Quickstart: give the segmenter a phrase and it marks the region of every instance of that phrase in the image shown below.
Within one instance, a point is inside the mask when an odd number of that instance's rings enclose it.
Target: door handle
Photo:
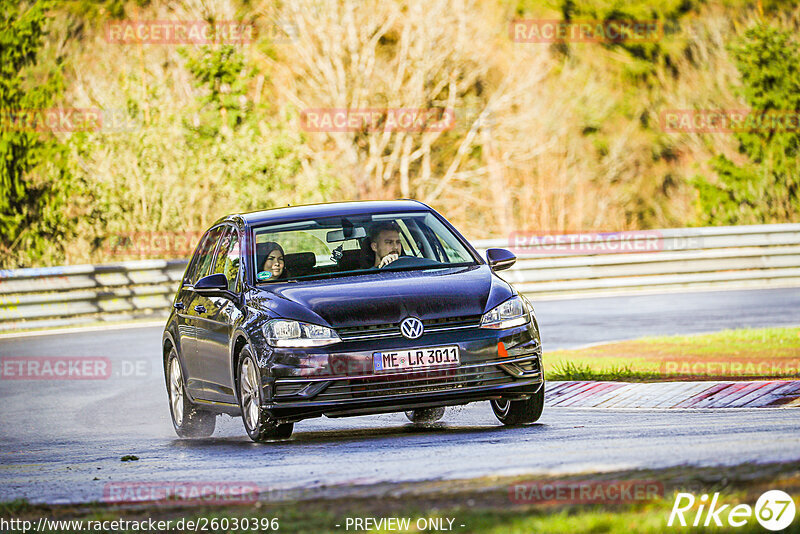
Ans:
[[[194,310],[199,313],[204,313],[207,311],[205,307],[202,305],[198,305],[194,307]]]
[[[185,305],[181,302],[177,302],[173,304],[173,307],[177,310],[181,310],[185,309]]]

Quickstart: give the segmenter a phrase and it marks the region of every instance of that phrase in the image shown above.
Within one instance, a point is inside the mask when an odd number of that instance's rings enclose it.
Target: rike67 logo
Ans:
[[[733,527],[741,527],[746,525],[754,519],[764,528],[771,531],[779,531],[787,528],[794,521],[796,510],[795,504],[791,496],[781,490],[770,490],[761,495],[757,501],[754,508],[746,504],[737,504],[731,508],[730,504],[719,505],[719,493],[715,493],[709,503],[707,494],[702,494],[698,500],[690,493],[678,493],[667,523],[668,526],[687,527],[711,526],[720,527],[726,526]]]

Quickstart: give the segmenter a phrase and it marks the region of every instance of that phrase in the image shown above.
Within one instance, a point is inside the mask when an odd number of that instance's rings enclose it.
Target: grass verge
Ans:
[[[600,345],[580,349],[552,351],[545,354],[545,367],[548,380],[602,380],[635,381],[792,379],[800,378],[800,327],[726,330],[710,334],[683,336],[652,337]]]
[[[259,501],[248,505],[189,507],[174,503],[158,505],[113,505],[98,503],[76,506],[41,506],[18,501],[0,505],[0,517],[37,521],[42,517],[60,520],[90,521],[135,520],[172,520],[171,532],[187,532],[193,529],[175,527],[180,520],[207,522],[204,532],[235,532],[231,525],[235,519],[257,521],[278,518],[279,532],[297,533],[372,532],[425,532],[444,531],[471,533],[606,533],[628,532],[655,533],[694,529],[667,526],[667,522],[678,492],[692,493],[698,500],[684,516],[690,525],[699,513],[699,495],[719,493],[718,505],[745,504],[754,506],[759,496],[767,490],[782,489],[800,503],[800,461],[785,463],[696,468],[687,466],[658,470],[642,470],[572,475],[557,479],[537,477],[497,477],[463,480],[389,484],[343,488],[288,502]],[[599,487],[610,497],[608,489],[642,482],[659,485],[660,491],[644,499],[622,502],[609,498],[580,503],[571,498],[568,491],[562,497],[545,498],[545,487],[590,488],[595,498]],[[347,518],[408,519],[409,528],[347,528]],[[754,516],[744,526],[737,528],[727,526],[727,513],[720,516],[723,528],[703,529],[719,532],[764,532]],[[422,520],[429,524],[429,519],[440,519],[442,528],[419,528]],[[795,519],[787,532],[800,532],[800,519]],[[49,528],[38,532],[72,532],[77,530]],[[534,498],[533,487],[539,488],[541,498]],[[519,487],[528,488],[520,494]]]

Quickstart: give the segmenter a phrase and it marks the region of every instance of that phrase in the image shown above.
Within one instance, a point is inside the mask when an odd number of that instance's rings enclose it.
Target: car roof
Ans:
[[[431,211],[430,207],[419,201],[413,200],[393,200],[391,201],[360,201],[304,205],[284,207],[249,213],[228,216],[224,219],[230,220],[235,218],[243,220],[248,225],[257,225],[271,223],[287,222],[317,217],[362,215],[378,213],[388,213],[400,211]]]

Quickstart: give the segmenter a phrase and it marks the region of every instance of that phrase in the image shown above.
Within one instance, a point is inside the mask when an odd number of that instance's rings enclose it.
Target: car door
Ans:
[[[197,250],[193,259],[190,277],[185,281],[182,289],[183,297],[185,329],[190,335],[187,347],[182,346],[182,351],[187,388],[193,398],[208,399],[209,386],[198,350],[198,330],[203,326],[202,319],[206,313],[205,298],[196,293],[193,286],[201,278],[209,274],[212,268],[223,227],[216,227],[209,230]]]
[[[201,238],[192,256],[173,305],[176,311],[176,316],[178,340],[178,344],[186,378],[186,386],[192,396],[197,396],[197,382],[191,381],[191,377],[196,375],[196,336],[192,305],[195,294],[193,288],[193,281],[197,279],[197,274],[200,263],[200,259],[208,248],[210,243],[213,243],[211,232],[206,232]]]
[[[198,356],[207,388],[208,400],[223,402],[235,402],[231,377],[229,343],[234,323],[242,313],[230,296],[206,296],[198,295],[197,299],[205,309],[205,313],[198,315],[197,346]],[[232,226],[226,226],[220,240],[211,274],[222,273],[228,280],[228,290],[237,295],[241,290],[239,281],[240,241],[237,229]]]

